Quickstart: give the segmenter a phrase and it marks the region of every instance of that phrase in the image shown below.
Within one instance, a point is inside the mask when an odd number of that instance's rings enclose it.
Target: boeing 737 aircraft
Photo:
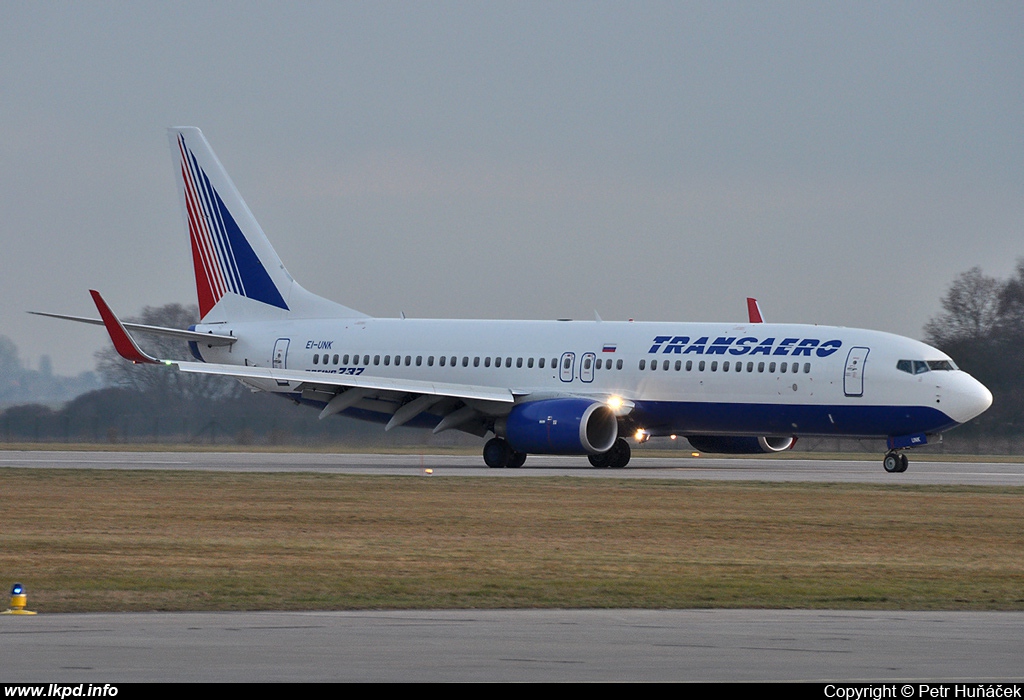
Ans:
[[[456,429],[482,437],[493,434],[482,449],[488,467],[520,467],[529,454],[587,455],[593,467],[625,467],[632,454],[625,435],[641,443],[653,436],[684,435],[696,450],[715,453],[768,453],[789,449],[802,435],[886,439],[885,471],[902,473],[907,467],[906,449],[923,445],[939,434],[974,418],[991,406],[992,394],[943,353],[921,342],[883,332],[835,327],[763,323],[755,301],[750,304],[750,323],[669,323],[657,322],[443,320],[374,318],[306,291],[291,277],[199,129],[186,126],[169,130],[178,190],[191,247],[201,322],[187,330],[122,323],[96,291],[91,292],[102,319],[47,315],[105,325],[118,352],[130,362],[164,364],[171,370],[235,377],[253,389],[271,392],[319,409],[321,419],[339,413],[384,424],[384,431],[404,424],[440,431]],[[196,362],[153,358],[139,348],[131,333],[165,334],[187,341]]]

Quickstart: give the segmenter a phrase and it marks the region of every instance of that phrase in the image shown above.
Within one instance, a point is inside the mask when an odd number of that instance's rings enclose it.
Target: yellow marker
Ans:
[[[427,476],[431,476],[433,474],[433,470],[431,468],[427,468],[423,470],[423,474]]]
[[[10,608],[0,614],[23,615],[35,615],[37,612],[29,611],[24,609],[27,604],[27,595],[24,591],[24,587],[20,583],[16,583],[12,586]]]

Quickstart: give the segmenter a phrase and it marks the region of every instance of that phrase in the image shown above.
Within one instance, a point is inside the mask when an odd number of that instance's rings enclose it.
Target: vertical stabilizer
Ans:
[[[186,229],[190,238],[200,315],[204,322],[285,318],[362,317],[361,313],[306,291],[290,275],[200,130],[194,127],[179,127],[168,130]]]

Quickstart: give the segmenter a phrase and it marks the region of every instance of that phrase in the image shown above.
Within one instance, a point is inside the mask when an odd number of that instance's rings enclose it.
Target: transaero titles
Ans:
[[[756,355],[775,356],[800,356],[811,357],[812,353],[818,357],[828,357],[837,351],[842,345],[841,340],[828,340],[823,342],[813,338],[784,338],[780,340],[769,338],[762,340],[749,336],[737,337],[718,337],[711,341],[709,336],[700,337],[692,341],[689,336],[656,336],[648,353],[680,354],[752,356]]]

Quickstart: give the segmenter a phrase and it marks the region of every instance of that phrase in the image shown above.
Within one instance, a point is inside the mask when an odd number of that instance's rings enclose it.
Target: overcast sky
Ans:
[[[86,290],[98,287],[122,316],[173,301],[195,303],[190,256],[175,192],[166,126],[201,127],[291,272],[305,287],[374,316],[576,318],[739,321],[745,318],[744,296],[757,296],[769,320],[870,327],[918,337],[953,277],[974,265],[1005,278],[1024,248],[1024,2],[668,2],[51,3],[0,1],[0,333],[14,340],[32,367],[47,352],[59,374],[93,368],[93,352],[107,342],[101,329],[25,315],[27,309],[96,316]]]

